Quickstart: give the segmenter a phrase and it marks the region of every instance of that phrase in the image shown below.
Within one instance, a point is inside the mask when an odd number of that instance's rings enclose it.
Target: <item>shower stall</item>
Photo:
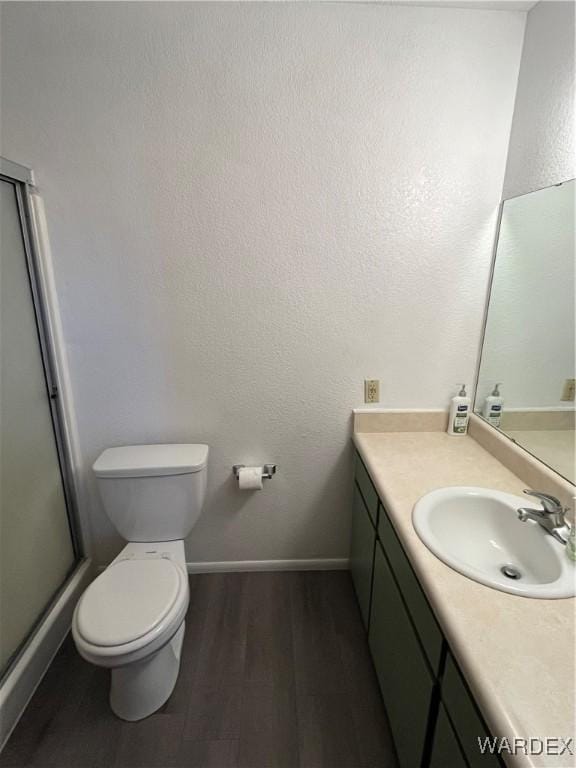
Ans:
[[[78,524],[65,411],[62,402],[59,373],[56,363],[50,304],[40,252],[38,230],[35,217],[33,177],[28,169],[1,158],[0,163],[0,747],[6,739],[66,633],[77,590],[86,573],[88,562],[83,556]]]

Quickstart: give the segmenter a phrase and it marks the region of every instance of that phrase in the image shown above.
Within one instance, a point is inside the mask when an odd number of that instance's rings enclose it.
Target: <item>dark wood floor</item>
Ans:
[[[180,674],[176,689],[163,709],[140,723],[124,723],[113,716],[108,705],[108,672],[82,661],[69,638],[65,641],[0,758],[1,768],[394,768],[396,763],[385,714],[348,572],[298,572],[294,573],[250,573],[195,575],[190,578],[191,594]]]

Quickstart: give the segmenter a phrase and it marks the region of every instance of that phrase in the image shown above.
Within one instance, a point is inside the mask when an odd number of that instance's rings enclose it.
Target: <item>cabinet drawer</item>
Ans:
[[[378,525],[378,513],[379,499],[368,473],[359,455],[356,455],[356,466],[355,473],[356,481],[364,499],[367,509],[374,526]]]
[[[382,544],[397,580],[416,629],[434,675],[438,672],[442,647],[443,636],[430,607],[390,521],[385,509],[381,506],[379,521],[379,534]]]
[[[429,768],[468,768],[468,765],[462,752],[458,741],[442,704],[440,703],[434,735],[432,750]]]
[[[463,749],[470,768],[497,768],[503,764],[498,756],[480,753],[478,738],[482,740],[489,735],[483,720],[477,709],[472,697],[453,658],[449,654],[442,686],[442,698],[446,709],[449,714]]]
[[[370,622],[369,643],[381,690],[386,707],[401,768],[419,768],[422,758],[433,686],[433,682],[411,622],[409,618],[387,561],[378,542],[375,549],[371,618]]]
[[[367,629],[369,620],[373,562],[376,533],[359,490],[355,486],[352,519],[352,529],[350,555],[350,569],[364,625]]]

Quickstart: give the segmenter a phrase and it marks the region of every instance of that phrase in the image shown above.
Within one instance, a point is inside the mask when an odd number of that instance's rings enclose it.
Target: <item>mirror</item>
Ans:
[[[474,410],[491,424],[570,481],[575,483],[575,414],[574,405],[575,353],[575,180],[503,201],[477,386]]]

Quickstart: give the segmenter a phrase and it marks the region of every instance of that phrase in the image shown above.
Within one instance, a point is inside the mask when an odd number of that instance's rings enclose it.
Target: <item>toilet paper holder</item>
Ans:
[[[269,463],[262,466],[262,479],[271,479],[277,470],[277,465]],[[235,464],[232,468],[235,476],[237,477],[240,469],[244,468],[247,465],[241,464]]]

